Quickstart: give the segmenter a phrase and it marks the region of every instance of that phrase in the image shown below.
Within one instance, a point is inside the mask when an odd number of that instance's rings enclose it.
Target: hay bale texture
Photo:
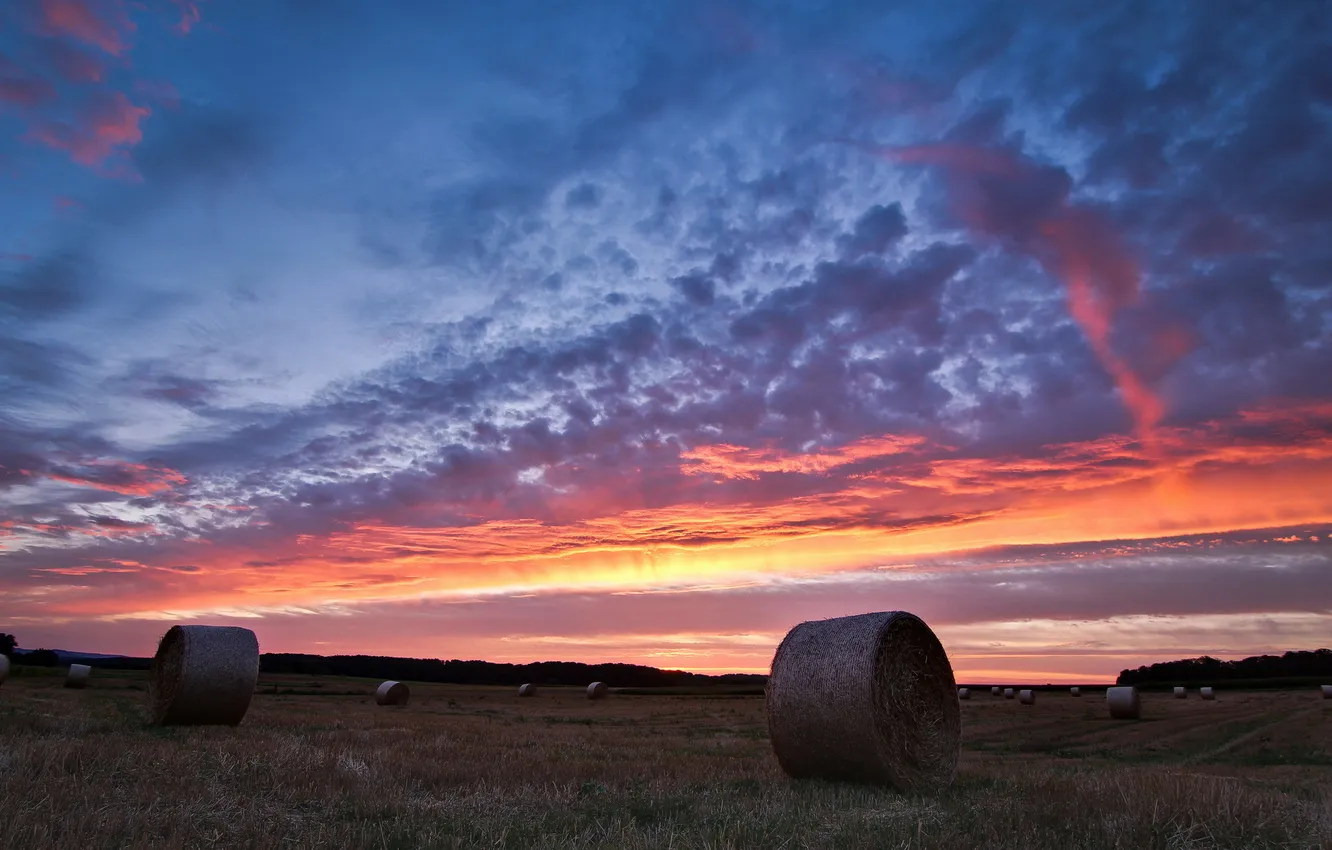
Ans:
[[[900,791],[934,788],[950,783],[956,772],[960,746],[961,716],[955,679],[945,650],[929,627],[919,618],[907,612],[880,612],[801,623],[790,630],[775,653],[765,693],[770,739],[779,765],[791,777],[858,781],[886,785]]]
[[[586,689],[587,698],[593,700],[604,698],[608,692],[608,686],[602,682],[592,682]]]
[[[518,697],[534,697],[537,693],[537,685],[529,683],[521,685],[518,691]]]
[[[255,632],[235,626],[175,625],[163,636],[151,665],[149,693],[151,722],[158,725],[238,725],[246,714],[257,683],[259,668],[259,647]]]
[[[1117,719],[1139,719],[1141,715],[1141,707],[1138,689],[1132,685],[1107,688],[1107,704],[1111,718]]]
[[[10,671],[10,661],[8,656],[0,654],[0,684],[3,684],[8,678]]]
[[[88,664],[70,664],[65,683],[65,687],[70,688],[81,689],[86,687],[91,672],[91,668]]]
[[[1034,704],[1035,698],[1034,690],[1024,689],[1019,692],[1019,700],[1021,704],[1028,705]]]
[[[1002,692],[1001,688],[997,686],[993,686],[991,689],[991,694],[996,697],[1000,696]]]
[[[1215,700],[1214,688],[1210,687],[1201,687],[1199,690],[1200,697],[1204,700]]]
[[[1187,699],[1187,690],[1185,687],[1177,686],[1173,690],[1174,699]]]
[[[410,689],[405,683],[394,681],[384,681],[377,689],[375,693],[375,700],[378,705],[385,706],[402,706],[408,703],[410,696]]]
[[[1080,697],[1081,695],[1080,687],[1075,686],[1070,688],[1070,695],[1074,697]]]
[[[1015,696],[1015,690],[1012,688],[1005,688],[1003,691],[1004,698],[1009,699],[1013,699]]]
[[[959,700],[970,700],[971,697],[969,688],[959,688],[957,693]]]

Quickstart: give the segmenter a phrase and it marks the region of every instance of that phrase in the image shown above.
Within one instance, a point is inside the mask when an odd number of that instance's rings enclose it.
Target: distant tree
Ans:
[[[4,633],[0,633],[0,654],[7,657],[11,657],[17,645],[15,637],[11,634]]]
[[[27,665],[34,666],[54,667],[60,664],[60,660],[58,654],[53,650],[43,648],[27,653],[20,657],[23,663]]]

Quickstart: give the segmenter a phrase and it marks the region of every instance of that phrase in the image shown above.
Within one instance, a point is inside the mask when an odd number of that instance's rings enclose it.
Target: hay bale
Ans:
[[[1015,696],[1015,690],[1012,688],[1005,688],[1003,691],[1004,698],[1009,699],[1013,699]]]
[[[1002,692],[1001,688],[997,686],[993,686],[991,689],[991,694],[996,697],[1000,696]]]
[[[1187,690],[1185,687],[1177,686],[1173,690],[1173,696],[1177,699],[1187,699]]]
[[[1320,685],[1322,697],[1324,699],[1332,699],[1332,685]]]
[[[1024,689],[1019,692],[1019,700],[1021,704],[1028,705],[1034,704],[1035,698],[1034,692],[1029,689]]]
[[[10,661],[8,656],[0,655],[0,684],[3,684],[8,678],[10,671]]]
[[[151,665],[149,693],[151,723],[159,725],[238,725],[246,714],[257,683],[259,668],[259,646],[254,632],[245,628],[229,626],[177,625],[170,628],[162,638]]]
[[[1201,699],[1206,700],[1215,700],[1214,688],[1210,687],[1201,687],[1199,691]]]
[[[382,683],[375,692],[375,700],[378,705],[385,706],[401,706],[407,704],[410,696],[409,687],[404,683],[390,680]]]
[[[592,682],[586,689],[587,698],[592,700],[601,699],[607,695],[608,687],[604,682]]]
[[[924,621],[907,612],[879,612],[803,623],[790,630],[775,653],[766,690],[766,706],[770,739],[779,765],[791,777],[860,781],[887,785],[902,792],[950,784],[956,772],[960,746],[961,719],[955,679],[945,650]]]
[[[518,691],[518,697],[534,697],[537,693],[537,685],[529,683],[521,685]]]
[[[86,687],[91,672],[91,668],[88,664],[70,664],[64,687],[70,688],[81,689]]]
[[[1080,697],[1081,695],[1080,687],[1075,686],[1070,688],[1070,695],[1074,697]]]
[[[959,700],[970,700],[970,688],[959,688],[957,693]]]
[[[1141,706],[1138,691],[1133,685],[1107,688],[1107,704],[1111,717],[1117,719],[1139,719],[1141,715]]]

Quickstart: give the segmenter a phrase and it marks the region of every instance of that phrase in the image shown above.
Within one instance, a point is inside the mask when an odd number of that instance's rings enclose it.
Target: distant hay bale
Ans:
[[[521,685],[518,691],[518,697],[534,697],[537,693],[537,685],[529,683]]]
[[[259,664],[259,646],[255,632],[235,626],[177,625],[170,628],[162,638],[151,665],[149,692],[151,723],[158,725],[238,725],[246,714],[258,680]]]
[[[81,689],[86,687],[92,669],[89,665],[76,663],[70,665],[65,683],[65,687],[70,688]]]
[[[8,678],[10,671],[10,661],[8,656],[0,655],[0,684],[3,684]]]
[[[1173,696],[1177,699],[1187,699],[1187,688],[1180,686],[1176,686],[1173,690]]]
[[[961,715],[954,675],[944,648],[923,620],[907,612],[880,612],[801,623],[791,629],[775,652],[766,691],[766,706],[770,739],[779,765],[790,777],[859,781],[886,785],[900,791],[936,788],[950,783],[956,772],[960,746]]]
[[[958,698],[961,700],[970,700],[970,688],[959,688],[957,694]]]
[[[1115,719],[1139,719],[1141,715],[1141,706],[1138,691],[1133,685],[1107,688],[1107,704],[1111,717]]]
[[[1332,699],[1332,685],[1320,685],[1322,697],[1324,699]]]
[[[1070,695],[1074,697],[1080,697],[1081,695],[1080,687],[1075,686],[1070,688]]]
[[[1029,689],[1024,689],[1019,692],[1019,700],[1021,704],[1028,705],[1034,704],[1035,698],[1034,692]]]
[[[1015,690],[1012,688],[1005,688],[1003,691],[1004,698],[1009,699],[1013,699],[1015,695]]]
[[[1210,687],[1201,687],[1199,691],[1201,699],[1206,700],[1215,700],[1214,688]]]
[[[1001,696],[1002,692],[1001,688],[997,686],[993,686],[991,689],[992,696]]]
[[[586,689],[587,698],[592,700],[601,699],[607,695],[608,687],[604,682],[592,682]]]
[[[376,704],[384,706],[402,706],[408,703],[410,695],[410,688],[404,683],[390,680],[382,683],[375,692]]]

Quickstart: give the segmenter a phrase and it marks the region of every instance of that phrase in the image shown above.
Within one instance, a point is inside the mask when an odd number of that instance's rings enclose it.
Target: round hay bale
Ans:
[[[0,684],[3,684],[8,678],[10,671],[10,661],[8,656],[0,655]]]
[[[1009,699],[1013,699],[1015,696],[1015,690],[1012,688],[1005,688],[1003,691],[1004,698]]]
[[[1107,704],[1111,717],[1115,719],[1139,719],[1141,715],[1141,706],[1138,691],[1133,685],[1107,688]]]
[[[592,700],[601,699],[607,695],[608,687],[604,682],[592,682],[586,689],[587,698]]]
[[[518,691],[518,697],[534,697],[537,693],[537,685],[529,683],[521,685]]]
[[[91,672],[91,668],[88,664],[70,664],[64,687],[70,688],[81,689],[86,687]]]
[[[1210,687],[1201,687],[1199,690],[1200,697],[1204,700],[1215,700],[1214,688]]]
[[[1173,690],[1173,696],[1177,699],[1187,699],[1187,690],[1185,687],[1177,686]]]
[[[238,725],[246,714],[257,683],[259,668],[259,646],[254,632],[245,628],[229,626],[175,625],[163,636],[151,665],[149,692],[151,723],[158,725]]]
[[[766,690],[766,707],[770,738],[779,765],[791,777],[859,781],[886,785],[900,791],[940,787],[953,781],[960,751],[961,714],[953,672],[944,648],[923,620],[907,612],[879,612],[803,623],[790,630],[775,653]]]
[[[957,693],[959,700],[970,700],[970,688],[959,688]]]
[[[377,689],[375,693],[375,700],[378,705],[385,706],[401,706],[407,704],[410,696],[410,689],[405,683],[394,681],[384,681]]]
[[[1019,692],[1019,700],[1021,704],[1028,705],[1034,704],[1035,698],[1034,692],[1029,689],[1024,689]]]
[[[1332,699],[1332,685],[1322,685],[1320,687],[1323,700],[1324,699]]]
[[[1001,688],[997,686],[993,686],[991,689],[991,695],[996,697],[1001,696],[1002,692]]]
[[[1080,697],[1081,695],[1080,687],[1075,686],[1070,688],[1070,695],[1074,697]]]

